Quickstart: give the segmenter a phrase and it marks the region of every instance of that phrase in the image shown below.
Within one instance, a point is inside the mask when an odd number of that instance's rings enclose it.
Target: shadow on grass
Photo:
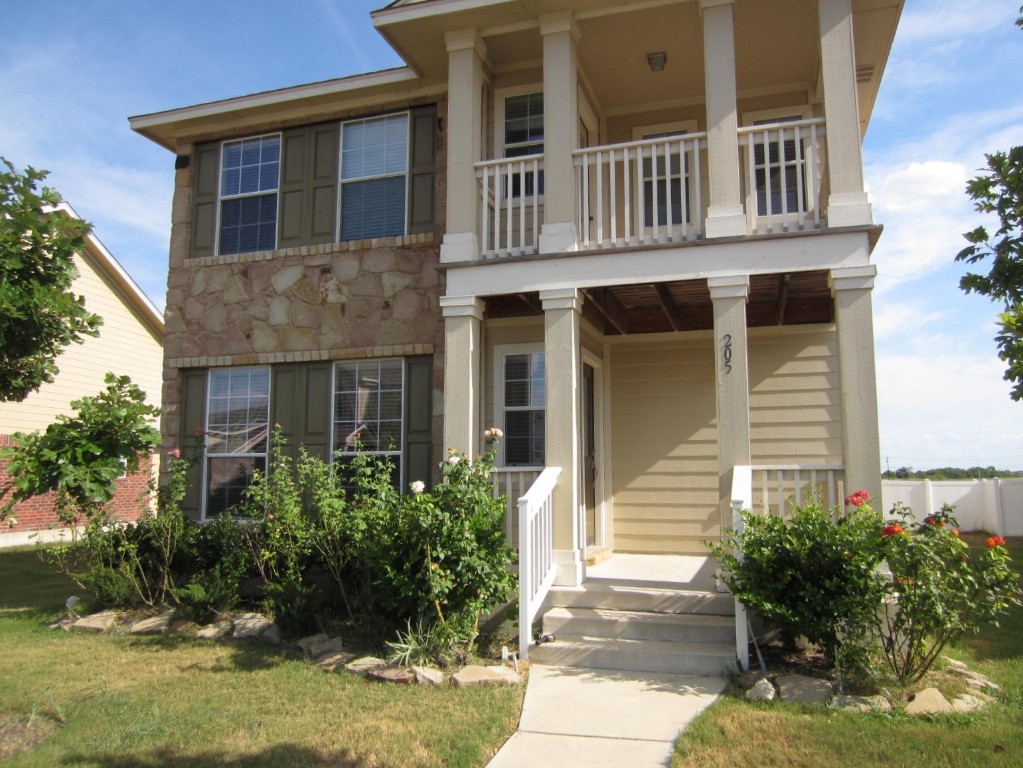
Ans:
[[[249,755],[236,756],[205,752],[182,752],[163,750],[141,755],[101,755],[78,753],[71,754],[63,758],[58,765],[91,765],[103,768],[195,768],[200,765],[206,768],[334,768],[367,768],[371,765],[378,765],[377,760],[357,755],[347,749],[328,751],[313,750],[297,744],[279,744]]]
[[[47,617],[62,610],[66,599],[71,595],[82,595],[82,589],[50,565],[42,561],[34,548],[0,551],[0,582],[4,587],[0,592],[0,618],[33,616]]]

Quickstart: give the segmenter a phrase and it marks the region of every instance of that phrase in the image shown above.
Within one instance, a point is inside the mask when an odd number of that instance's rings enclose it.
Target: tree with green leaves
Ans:
[[[106,388],[95,396],[82,398],[71,403],[76,412],[73,416],[62,415],[42,433],[15,433],[13,446],[0,452],[0,458],[8,459],[7,472],[13,477],[8,485],[0,489],[0,500],[10,496],[0,510],[0,520],[17,503],[48,492],[56,493],[56,512],[62,523],[72,526],[99,513],[114,496],[116,479],[125,472],[136,472],[158,443],[160,435],[153,425],[160,409],[145,403],[145,393],[127,377],[109,373],[105,375]]]
[[[45,382],[50,382],[58,371],[55,359],[70,343],[81,343],[84,336],[96,336],[102,319],[86,310],[84,297],[72,293],[71,286],[78,273],[73,260],[74,253],[81,251],[90,230],[89,223],[52,211],[61,198],[56,191],[45,187],[37,191],[38,186],[47,176],[46,172],[29,167],[21,174],[5,158],[0,158],[0,401],[21,401]]]
[[[969,245],[957,254],[956,260],[972,265],[990,258],[990,271],[986,274],[969,272],[960,279],[960,288],[967,293],[977,293],[1002,303],[1003,310],[998,316],[999,330],[995,337],[999,358],[1008,364],[1003,378],[1013,383],[1010,395],[1015,401],[1023,400],[1023,146],[1014,146],[1006,152],[997,152],[985,155],[987,166],[984,172],[968,182],[966,191],[978,212],[997,215],[1000,224],[992,235],[984,225],[964,234]],[[1023,14],[1015,22],[1023,29]]]

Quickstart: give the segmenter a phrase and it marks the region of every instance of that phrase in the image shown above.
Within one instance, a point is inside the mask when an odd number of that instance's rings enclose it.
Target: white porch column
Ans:
[[[477,228],[479,217],[479,194],[473,165],[482,157],[482,92],[484,85],[485,44],[474,29],[446,33],[445,38],[449,60],[448,85],[446,207],[446,229],[441,248],[440,261],[444,263],[476,260],[479,250]]]
[[[746,235],[747,225],[741,198],[740,173],[733,18],[734,0],[701,0],[704,38],[704,60],[707,121],[709,200],[705,229],[706,238],[741,236]]]
[[[543,41],[544,140],[544,220],[540,235],[539,250],[542,254],[575,250],[577,239],[575,220],[575,174],[572,155],[578,144],[577,63],[576,45],[579,32],[570,12],[563,12],[540,17],[540,30]]]
[[[580,427],[580,372],[581,368],[580,325],[582,298],[577,289],[560,289],[539,292],[545,316],[545,369],[546,373],[545,402],[545,462],[547,466],[558,466],[562,468],[553,496],[554,513],[553,554],[559,570],[555,583],[562,585],[578,585],[585,576],[584,535],[580,506],[581,496],[578,470],[581,450]]]
[[[831,270],[831,284],[835,299],[839,357],[844,467],[847,493],[861,489],[867,491],[878,500],[881,493],[881,465],[879,443],[876,379],[872,317],[872,291],[876,269],[873,265],[835,269]]]
[[[718,437],[719,497],[722,530],[732,525],[731,492],[734,466],[751,464],[746,308],[749,290],[749,275],[736,275],[708,279],[713,308],[715,349],[715,367]]]
[[[861,153],[861,137],[857,98],[856,71],[851,0],[818,0],[823,87],[827,138],[826,143],[830,189],[827,218],[829,227],[872,225],[871,208],[864,188]]]
[[[444,296],[439,299],[445,321],[444,397],[443,431],[444,448],[453,448],[472,456],[478,453],[481,430],[479,422],[482,386],[481,367],[481,337],[484,302],[476,296]]]

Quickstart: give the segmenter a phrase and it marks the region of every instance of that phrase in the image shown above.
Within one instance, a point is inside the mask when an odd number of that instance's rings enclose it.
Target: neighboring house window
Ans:
[[[348,241],[406,234],[407,175],[409,163],[409,113],[403,113],[373,119],[345,122],[342,127],[340,180],[341,178],[341,241]]]
[[[766,153],[763,133],[753,134],[758,137],[754,149],[754,166],[758,216],[791,214],[807,210],[806,185],[806,150],[805,141],[792,138],[782,139],[782,134],[772,130],[766,143]],[[754,120],[753,125],[781,124],[802,120],[802,115]],[[789,136],[795,136],[791,129],[785,133]]]
[[[504,466],[545,466],[545,360],[541,345],[511,345],[496,349],[497,367],[495,382],[495,407],[497,419],[503,422],[505,435],[503,443]]]
[[[542,155],[544,151],[544,105],[543,92],[506,97],[504,104],[504,157],[510,158],[534,155]],[[542,170],[539,174],[538,189],[532,173],[528,173],[521,177],[517,175],[512,176],[511,197],[520,197],[523,193],[523,182],[525,186],[524,194],[530,196],[536,193],[543,194],[544,181]]]
[[[391,458],[395,466],[394,480],[397,486],[402,476],[404,389],[405,372],[403,359],[365,360],[337,363],[335,367],[333,452],[353,453],[358,445],[363,452]],[[349,460],[341,455],[340,462]]]
[[[277,194],[280,176],[280,134],[224,143],[221,158],[219,248],[221,254],[234,254],[275,249],[276,245],[278,198]]]
[[[209,371],[206,416],[206,495],[205,518],[213,517],[241,501],[242,495],[251,482],[254,470],[265,472],[269,433],[270,369],[265,367],[213,369]]]

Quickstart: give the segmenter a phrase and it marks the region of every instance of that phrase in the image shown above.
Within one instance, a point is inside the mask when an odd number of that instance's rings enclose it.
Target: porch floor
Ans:
[[[717,588],[715,579],[716,563],[712,558],[704,556],[656,555],[614,553],[600,564],[586,567],[586,581],[594,580],[639,587],[668,586],[692,591],[715,592]]]

